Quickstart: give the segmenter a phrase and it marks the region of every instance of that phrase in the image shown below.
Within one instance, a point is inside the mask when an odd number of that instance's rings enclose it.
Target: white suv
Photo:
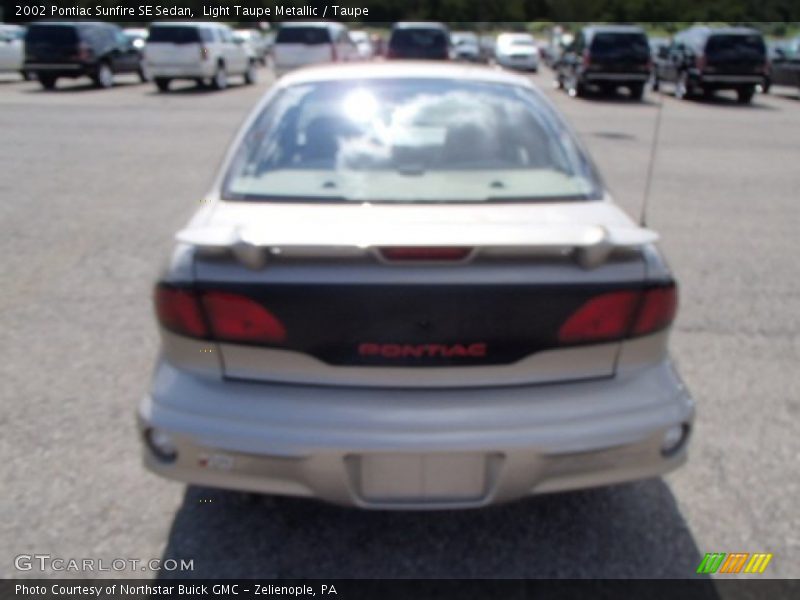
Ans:
[[[280,75],[293,69],[312,64],[331,62],[348,62],[360,59],[358,48],[350,37],[348,29],[342,24],[330,22],[289,22],[282,24],[276,38],[273,50],[275,71]]]
[[[200,22],[166,22],[152,24],[145,50],[145,58],[148,69],[160,91],[167,91],[172,80],[179,79],[195,80],[200,87],[209,84],[215,89],[227,88],[229,75],[241,75],[247,85],[256,81],[256,68],[255,59],[244,44],[237,42],[231,29],[224,25]]]

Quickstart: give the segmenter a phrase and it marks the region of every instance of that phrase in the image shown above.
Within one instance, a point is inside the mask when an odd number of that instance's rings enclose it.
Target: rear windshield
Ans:
[[[406,28],[397,29],[392,33],[390,45],[395,48],[424,48],[433,49],[446,47],[448,44],[448,37],[446,33],[439,29],[422,28],[418,29]]]
[[[326,44],[331,43],[330,35],[328,29],[323,27],[284,27],[279,30],[276,39],[276,43],[313,45]]]
[[[200,29],[195,27],[179,26],[160,26],[151,28],[148,42],[158,42],[179,44],[198,43],[201,41],[201,36]]]
[[[730,56],[745,56],[749,57],[760,58],[764,56],[766,51],[763,39],[760,35],[756,34],[746,35],[738,34],[734,35],[728,34],[717,34],[709,37],[706,48],[706,54],[717,57]]]
[[[593,57],[601,58],[605,57],[612,58],[619,56],[637,56],[644,57],[649,56],[650,49],[647,38],[643,33],[598,33],[593,38],[591,44],[591,52]]]
[[[25,39],[27,43],[48,43],[58,45],[65,45],[76,44],[78,41],[78,35],[75,27],[62,25],[34,25],[29,28]]]
[[[225,177],[223,196],[230,200],[248,200],[358,202],[433,202],[544,201],[597,197],[599,186],[593,168],[555,112],[533,92],[518,86],[465,81],[431,79],[372,80],[301,84],[282,90],[257,118],[239,147]]]
[[[462,43],[477,44],[479,40],[475,34],[467,33],[455,33],[451,35],[451,40],[455,43]]]

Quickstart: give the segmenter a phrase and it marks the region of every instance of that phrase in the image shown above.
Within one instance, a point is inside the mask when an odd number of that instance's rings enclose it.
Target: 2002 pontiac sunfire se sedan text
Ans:
[[[667,356],[667,337],[677,306],[675,281],[655,244],[658,235],[638,226],[613,203],[587,154],[549,102],[523,77],[494,68],[400,62],[312,68],[295,72],[275,84],[241,129],[205,203],[182,232],[154,296],[163,345],[150,390],[138,411],[147,467],[164,476],[197,484],[268,493],[308,496],[369,508],[443,508],[480,506],[533,494],[608,484],[665,473],[684,462],[694,404]]]

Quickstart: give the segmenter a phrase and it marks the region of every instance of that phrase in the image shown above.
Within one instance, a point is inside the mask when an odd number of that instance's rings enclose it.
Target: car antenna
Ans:
[[[664,96],[660,85],[655,90],[659,98],[653,134],[652,136],[649,162],[647,172],[642,205],[639,221],[641,226],[645,227],[647,223],[647,210],[652,186],[652,182],[657,154],[658,144],[660,133],[662,114],[664,103]]]

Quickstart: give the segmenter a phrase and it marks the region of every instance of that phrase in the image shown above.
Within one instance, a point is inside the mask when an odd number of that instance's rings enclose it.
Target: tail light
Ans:
[[[165,328],[176,333],[196,338],[207,338],[208,330],[196,295],[191,291],[160,285],[155,290],[155,309],[159,323]]]
[[[677,308],[677,292],[674,283],[663,286],[648,288],[642,291],[626,290],[602,294],[589,300],[570,316],[559,330],[558,339],[561,344],[596,343],[650,334],[664,329],[670,325],[674,319]]]
[[[162,284],[156,286],[155,305],[158,321],[164,328],[180,335],[202,339],[211,339],[224,342],[244,342],[277,344],[285,341],[287,336],[286,328],[277,317],[258,303],[241,295],[218,291],[202,292],[177,288]]]
[[[209,51],[207,47],[205,46],[201,46],[200,49],[200,57],[202,61],[208,60],[209,56]]]
[[[331,44],[330,48],[331,54],[331,60],[332,62],[336,62],[338,58],[337,50],[335,44]]]
[[[588,48],[583,51],[582,58],[582,66],[585,67],[589,67],[591,64],[591,54]]]
[[[203,295],[202,302],[209,321],[212,337],[217,340],[239,342],[251,342],[280,343],[286,340],[286,330],[282,323],[269,311],[258,303],[248,298],[234,294],[222,292],[208,292]]]
[[[678,302],[676,286],[672,285],[652,288],[644,291],[632,330],[632,336],[646,335],[666,328],[672,323],[676,315]]]
[[[386,247],[378,250],[384,259],[390,261],[458,261],[466,259],[472,251],[472,248],[466,247]]]
[[[705,54],[700,54],[695,57],[695,65],[698,70],[702,71],[706,69],[707,65],[707,60]]]

